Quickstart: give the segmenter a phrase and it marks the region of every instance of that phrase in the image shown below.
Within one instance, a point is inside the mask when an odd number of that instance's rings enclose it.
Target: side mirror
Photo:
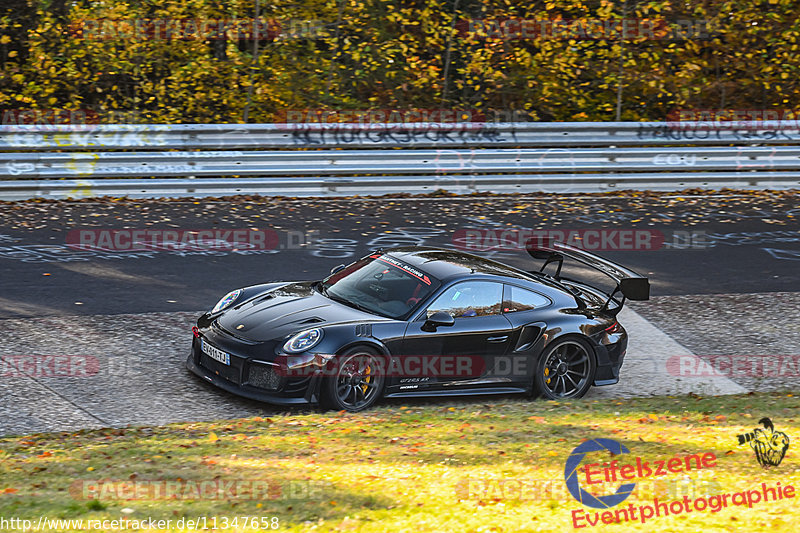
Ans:
[[[422,327],[423,331],[436,331],[437,327],[444,327],[453,326],[455,322],[454,317],[445,312],[436,312],[426,320]]]
[[[340,271],[345,268],[345,264],[341,264],[334,267],[330,270],[330,274],[332,275]]]

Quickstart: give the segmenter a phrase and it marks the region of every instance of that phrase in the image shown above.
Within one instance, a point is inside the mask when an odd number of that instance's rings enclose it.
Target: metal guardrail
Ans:
[[[562,148],[543,149],[423,150],[364,150],[171,152],[29,153],[0,154],[0,178],[48,178],[79,177],[109,178],[135,176],[318,176],[360,174],[394,175],[411,174],[517,173],[524,172],[629,172],[671,170],[777,170],[800,169],[800,147],[788,146],[769,147],[631,148],[570,150]]]
[[[750,143],[773,144],[800,143],[800,125],[783,121],[757,122],[677,122],[673,123],[651,122],[533,122],[509,123],[323,124],[246,124],[110,125],[0,126],[0,150],[109,150],[146,148],[168,150],[207,150],[321,148],[377,148],[400,147],[422,148],[445,147],[449,148],[524,147],[625,146],[654,144],[667,145],[697,144],[701,145]]]
[[[233,194],[261,194],[295,196],[428,192],[438,189],[460,192],[490,191],[495,192],[590,192],[628,188],[670,190],[691,187],[800,188],[800,129],[795,122],[721,123],[581,123],[331,124],[123,125],[79,126],[0,126],[0,199],[118,195],[137,197],[156,196],[221,196]]]
[[[170,197],[217,197],[241,194],[275,196],[319,196],[378,195],[396,193],[429,193],[440,189],[459,194],[469,194],[477,192],[512,193],[543,191],[556,193],[597,192],[631,189],[661,191],[671,191],[689,188],[709,188],[738,187],[750,189],[783,189],[800,187],[800,179],[797,172],[687,172],[616,174],[530,174],[508,175],[446,176],[338,177],[311,178],[307,177],[245,178],[202,178],[69,180],[36,180],[0,181],[0,200],[20,200],[38,197],[47,198],[77,198],[107,196],[125,196],[133,198]]]

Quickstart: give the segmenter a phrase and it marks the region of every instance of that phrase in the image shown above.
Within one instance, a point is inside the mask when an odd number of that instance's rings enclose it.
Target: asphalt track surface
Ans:
[[[547,198],[506,197],[299,201],[261,199],[252,201],[32,203],[0,205],[0,357],[88,356],[96,370],[88,376],[52,377],[35,370],[0,375],[0,435],[236,417],[280,411],[215,390],[183,371],[194,318],[232,288],[274,280],[319,279],[337,264],[349,262],[378,247],[409,244],[457,247],[463,230],[523,229],[567,230],[605,229],[609,231],[650,230],[665,237],[667,245],[651,250],[605,250],[597,252],[650,276],[653,299],[630,306],[621,318],[633,337],[620,384],[591,390],[589,399],[618,398],[652,394],[727,394],[751,390],[800,389],[800,368],[777,377],[744,376],[684,377],[667,368],[669,357],[766,356],[800,354],[800,327],[796,319],[800,303],[800,201],[791,192],[759,195]],[[144,250],[78,251],[67,245],[76,230],[160,229],[177,231],[267,228],[278,238],[274,249],[153,247]],[[529,270],[533,262],[523,251],[506,248],[478,252]],[[686,248],[689,235],[695,235],[694,246]],[[430,400],[444,405],[460,400]]]
[[[785,194],[754,197],[625,197],[437,199],[327,201],[187,202],[0,204],[0,318],[183,311],[208,308],[230,289],[275,280],[320,279],[336,264],[348,263],[378,247],[410,244],[455,247],[454,236],[469,229],[500,230],[508,229],[579,230],[603,228],[610,231],[651,230],[666,236],[666,246],[653,250],[605,250],[598,253],[650,276],[653,296],[691,294],[789,292],[800,289],[800,195]],[[96,252],[78,251],[68,247],[70,231],[127,229],[153,230],[268,229],[279,239],[272,250],[161,250]],[[526,269],[536,266],[523,250],[506,249],[481,253]],[[698,236],[695,248],[681,249],[666,247],[690,239],[693,231]]]

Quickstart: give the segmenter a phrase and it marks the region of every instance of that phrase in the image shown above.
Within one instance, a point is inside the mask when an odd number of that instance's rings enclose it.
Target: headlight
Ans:
[[[322,338],[322,330],[318,328],[313,328],[315,329],[306,330],[293,335],[287,340],[283,347],[284,351],[291,353],[299,353],[307,350],[319,343]]]
[[[241,288],[230,292],[217,302],[217,303],[212,310],[211,313],[215,313],[220,311],[230,306],[239,296],[242,292]]]

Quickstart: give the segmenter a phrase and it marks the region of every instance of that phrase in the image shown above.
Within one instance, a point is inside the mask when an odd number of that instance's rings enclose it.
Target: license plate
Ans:
[[[201,339],[201,351],[213,359],[221,363],[226,365],[230,365],[230,355],[227,353],[209,344],[203,339]]]

